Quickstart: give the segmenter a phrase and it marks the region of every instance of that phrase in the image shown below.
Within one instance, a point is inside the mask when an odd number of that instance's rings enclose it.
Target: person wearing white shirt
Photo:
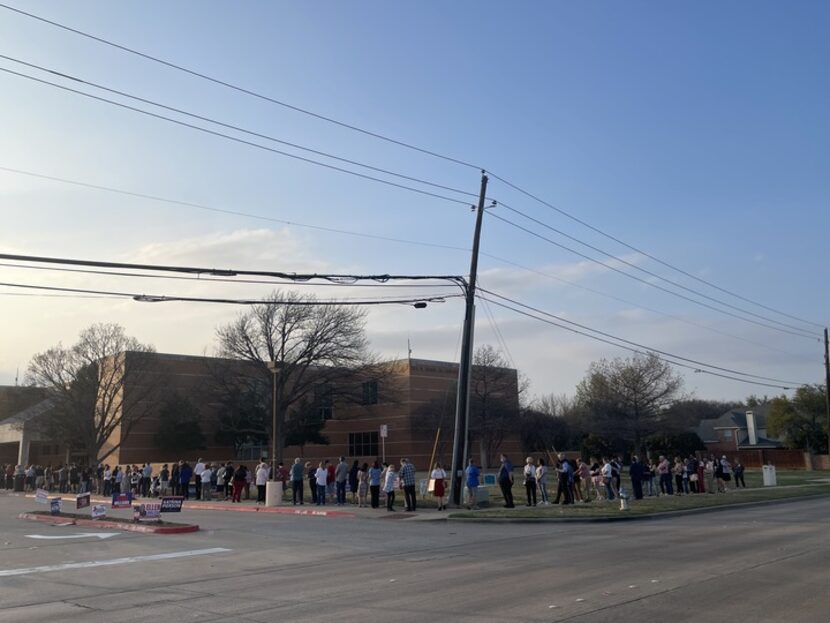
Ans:
[[[257,504],[265,503],[266,499],[266,485],[268,480],[269,474],[268,466],[264,463],[260,463],[257,467],[255,475],[255,484],[257,488]]]
[[[433,495],[438,501],[438,511],[447,510],[444,502],[445,492],[445,482],[447,475],[440,462],[436,463],[435,467],[431,473],[431,478],[433,481]]]
[[[318,468],[315,473],[317,489],[317,505],[325,505],[326,488],[327,488],[328,471],[325,467],[324,463],[321,462],[318,466]]]
[[[209,464],[203,468],[201,475],[201,499],[204,501],[210,501],[212,497],[212,487],[211,480],[213,472]]]
[[[195,489],[196,499],[201,499],[201,490],[202,474],[206,467],[204,463],[202,458],[199,458],[196,464],[193,469],[193,473],[195,477]]]

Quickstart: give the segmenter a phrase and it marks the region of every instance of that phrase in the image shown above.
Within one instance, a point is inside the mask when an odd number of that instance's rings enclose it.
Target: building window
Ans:
[[[315,386],[314,391],[315,403],[317,407],[319,416],[324,421],[332,419],[333,415],[333,403],[332,390],[330,384],[320,384]]]
[[[367,432],[349,433],[349,456],[356,457],[377,457],[379,454],[379,433],[376,431],[372,432]]]
[[[363,398],[362,405],[374,405],[378,403],[378,382],[373,380],[362,383]]]
[[[729,429],[723,431],[723,436],[724,440],[731,440],[733,437],[733,430]]]

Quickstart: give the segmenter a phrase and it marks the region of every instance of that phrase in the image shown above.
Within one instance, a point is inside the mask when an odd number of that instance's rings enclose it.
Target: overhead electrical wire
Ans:
[[[537,232],[518,224],[491,211],[487,213],[490,217],[497,219],[531,235],[599,265],[656,289],[660,290],[671,295],[723,314],[736,318],[740,320],[780,332],[815,341],[821,341],[818,337],[801,330],[795,331],[748,318],[695,299],[661,286],[657,284],[626,272],[612,265],[608,264],[572,248],[557,242]]]
[[[0,7],[14,12],[123,51],[183,72],[233,90],[336,125],[393,144],[427,155],[470,168],[481,170],[480,166],[424,148],[374,132],[359,127],[259,93],[210,76],[174,63],[91,34],[5,4],[0,3]]]
[[[519,210],[500,202],[500,206],[530,221],[581,245],[656,279],[669,283],[673,286],[729,308],[743,312],[757,318],[768,321],[793,330],[807,332],[807,330],[736,306],[705,294],[675,281],[664,277],[654,272],[637,265],[587,242],[581,240]]]
[[[461,294],[392,299],[337,299],[327,300],[315,299],[283,300],[277,301],[258,299],[240,299],[155,295],[138,293],[52,286],[5,282],[0,282],[0,287],[6,287],[39,290],[51,292],[64,292],[81,294],[102,295],[116,297],[127,298],[140,302],[154,303],[161,302],[190,302],[244,305],[260,305],[267,304],[301,306],[337,306],[341,305],[356,306],[391,305],[416,305],[430,303],[441,303],[451,298],[461,298]]]
[[[474,198],[479,197],[476,193],[456,188],[416,177],[393,171],[305,146],[269,135],[247,129],[142,97],[86,80],[73,75],[11,57],[0,53],[0,58],[13,62],[47,73],[130,99],[225,128],[270,141],[303,151],[376,172],[432,187],[457,193]]]
[[[364,179],[416,193],[469,207],[470,202],[376,177],[274,148],[180,120],[89,93],[53,82],[22,73],[6,68],[0,67],[0,72],[2,72],[65,91],[73,93],[104,103],[195,130],[211,135],[276,154]]]
[[[456,275],[422,275],[376,274],[367,275],[323,273],[301,273],[278,271],[236,269],[222,269],[202,267],[131,263],[65,258],[0,253],[0,259],[5,260],[76,266],[83,266],[132,270],[180,273],[198,275],[222,276],[233,277],[241,275],[279,278],[292,281],[302,281],[321,280],[336,283],[354,283],[358,281],[373,281],[381,283],[392,281],[411,281],[442,280],[457,284],[465,284],[464,278]]]
[[[527,197],[581,225],[645,257],[692,279],[735,298],[780,315],[819,328],[824,328],[821,324],[782,311],[766,305],[711,282],[661,259],[645,251],[618,238],[541,198],[518,186],[488,170],[487,174]]]
[[[806,385],[807,383],[785,380],[748,373],[689,358],[641,344],[588,326],[562,317],[503,295],[481,288],[479,291],[501,300],[553,319],[559,322],[567,324],[628,345],[635,348],[665,356],[699,366],[735,375],[786,384],[790,386]]]
[[[241,93],[350,130],[417,152],[470,168],[479,170],[485,167],[384,135],[289,103],[228,82],[178,64],[115,42],[0,2],[0,7],[24,16],[125,52]],[[490,176],[529,198],[583,226],[623,246],[681,274],[735,298],[791,319],[821,328],[823,325],[776,309],[722,287],[661,259],[616,237],[562,209],[487,169]]]
[[[469,248],[430,242],[404,239],[304,223],[222,208],[213,207],[197,203],[173,199],[80,181],[4,166],[0,166],[0,170],[11,173],[107,192],[207,211],[222,214],[237,216],[320,231],[370,239],[420,246],[470,252]]]

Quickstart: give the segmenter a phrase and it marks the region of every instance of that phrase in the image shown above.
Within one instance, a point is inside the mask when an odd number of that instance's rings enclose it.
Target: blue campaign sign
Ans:
[[[56,515],[61,512],[61,498],[57,497],[59,498],[54,498],[50,499],[50,510],[51,514]]]
[[[132,504],[132,496],[131,492],[126,492],[124,493],[114,493],[113,495],[111,507],[114,509],[130,508]]]
[[[181,512],[184,498],[180,496],[170,496],[168,497],[162,497],[160,504],[160,512]]]

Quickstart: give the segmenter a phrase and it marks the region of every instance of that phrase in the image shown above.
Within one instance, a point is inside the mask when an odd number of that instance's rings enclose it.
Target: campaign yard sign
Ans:
[[[61,510],[61,499],[62,498],[59,497],[50,499],[50,510],[51,514],[56,515],[60,514]]]
[[[129,491],[124,493],[114,493],[113,495],[111,507],[114,509],[119,509],[130,508],[132,504],[132,495]]]
[[[87,493],[80,494],[76,496],[76,509],[81,509],[89,507],[91,504],[91,492],[85,492]]]
[[[43,504],[45,505],[49,503],[49,493],[47,490],[38,488],[36,492],[35,499],[36,503]]]
[[[167,496],[161,498],[160,507],[160,512],[181,512],[184,498],[180,496]]]
[[[101,504],[96,504],[91,507],[91,515],[92,519],[98,519],[106,517],[107,509],[105,505]]]

